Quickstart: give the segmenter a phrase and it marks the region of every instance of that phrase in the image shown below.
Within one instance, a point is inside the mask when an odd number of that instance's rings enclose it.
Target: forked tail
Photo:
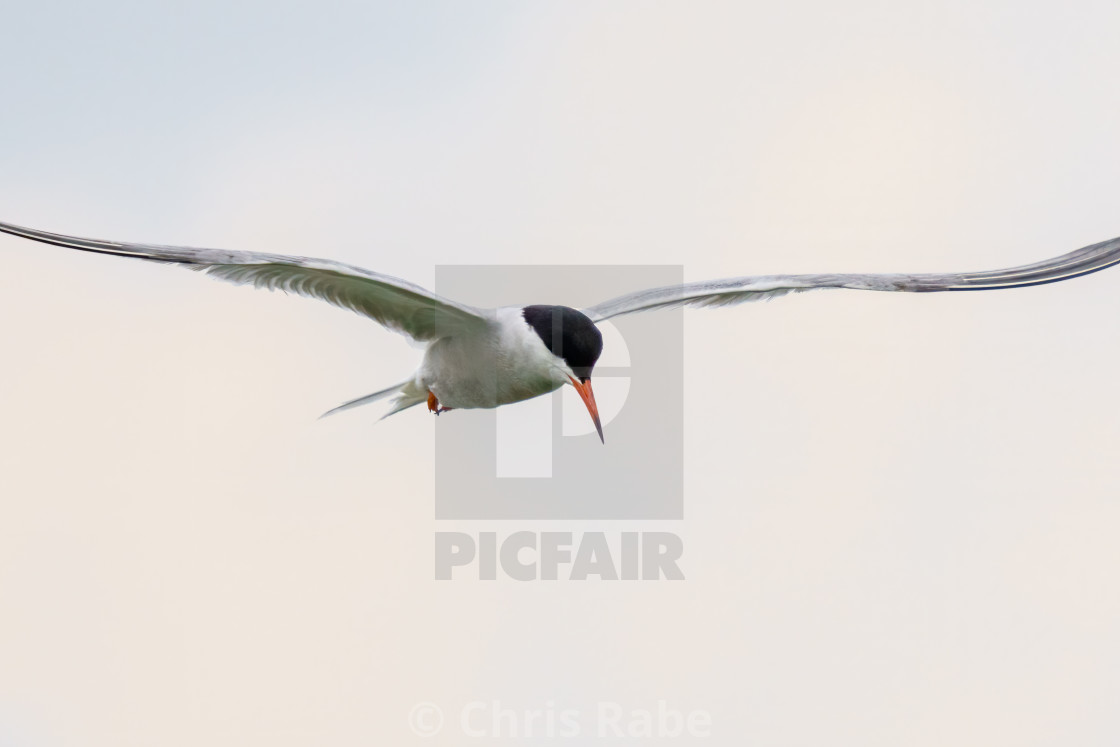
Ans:
[[[419,395],[415,393],[412,379],[365,396],[349,401],[322,414],[319,419],[347,410],[381,400],[392,395],[397,395],[390,410],[382,416],[382,419],[425,401],[426,393]]]

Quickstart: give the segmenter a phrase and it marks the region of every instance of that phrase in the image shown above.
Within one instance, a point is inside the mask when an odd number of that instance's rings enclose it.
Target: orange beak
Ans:
[[[605,441],[595,398],[589,378],[585,383],[569,376],[570,381],[582,399],[593,421],[601,441],[605,444]]]

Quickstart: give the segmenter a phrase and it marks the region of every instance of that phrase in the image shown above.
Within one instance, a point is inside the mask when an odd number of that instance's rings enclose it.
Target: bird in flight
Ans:
[[[1094,244],[1055,258],[1015,268],[985,272],[942,274],[815,274],[748,276],[638,290],[580,310],[564,306],[534,305],[524,307],[478,308],[444,298],[404,280],[330,260],[273,254],[107,241],[57,234],[0,222],[0,232],[66,248],[180,265],[226,281],[309,296],[355,312],[425,345],[421,366],[405,381],[340,405],[326,415],[394,396],[387,416],[424,402],[436,414],[455,409],[494,408],[546,394],[571,384],[584,403],[602,441],[603,433],[590,377],[604,345],[597,323],[620,315],[672,307],[724,306],[811,290],[831,288],[902,292],[974,291],[1022,287],[1061,281],[1099,271],[1120,263],[1120,237]]]

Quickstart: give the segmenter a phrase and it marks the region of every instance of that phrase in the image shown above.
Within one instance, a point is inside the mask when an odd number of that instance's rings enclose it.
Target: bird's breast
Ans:
[[[555,367],[552,355],[525,324],[507,315],[481,334],[449,337],[438,340],[429,347],[419,373],[422,385],[434,393],[443,406],[463,409],[492,408],[532,398],[557,390],[565,382]]]

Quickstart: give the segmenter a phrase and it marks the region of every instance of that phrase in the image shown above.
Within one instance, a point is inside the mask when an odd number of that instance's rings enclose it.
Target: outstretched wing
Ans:
[[[1048,260],[1011,269],[974,273],[942,274],[833,274],[752,276],[693,283],[642,290],[612,299],[583,310],[594,322],[625,314],[655,309],[688,306],[724,306],[823,288],[841,288],[901,292],[928,292],[986,290],[1030,286],[1060,281],[1099,271],[1120,263],[1120,238],[1115,238]]]
[[[41,242],[84,251],[116,255],[181,265],[233,283],[283,291],[320,299],[339,307],[349,309],[367,317],[390,329],[420,341],[429,341],[486,323],[484,311],[440,297],[421,287],[400,279],[334,261],[272,254],[106,241],[69,236],[0,223],[0,231]]]

